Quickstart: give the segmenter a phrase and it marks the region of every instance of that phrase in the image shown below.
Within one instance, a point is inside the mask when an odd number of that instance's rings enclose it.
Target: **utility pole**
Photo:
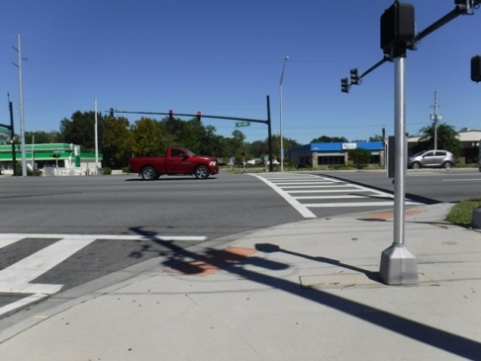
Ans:
[[[19,109],[20,121],[21,143],[22,169],[22,176],[27,176],[26,160],[25,137],[25,126],[24,115],[23,94],[23,90],[22,67],[22,61],[27,59],[22,58],[21,45],[21,37],[18,33],[18,47],[11,46],[18,52],[18,64],[12,63],[18,68],[19,74]],[[14,167],[16,166],[14,163]]]
[[[95,174],[96,176],[99,175],[98,172],[98,131],[97,108],[97,98],[94,98],[95,119]]]
[[[283,81],[286,63],[289,59],[287,55],[284,60],[281,76],[280,81],[280,163],[281,163],[280,167],[280,171],[283,172],[284,170],[284,156],[283,137],[283,129],[282,131],[283,125]]]
[[[434,151],[438,150],[437,149],[437,125],[438,121],[442,119],[441,113],[440,115],[438,112],[438,100],[437,91],[435,91],[434,94],[434,104],[432,107],[434,110],[434,114],[431,115],[431,120],[433,121],[434,125]]]

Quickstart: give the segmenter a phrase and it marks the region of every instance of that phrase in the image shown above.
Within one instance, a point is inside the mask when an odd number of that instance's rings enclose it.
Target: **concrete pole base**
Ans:
[[[397,245],[393,244],[392,246],[383,251],[381,255],[380,274],[381,279],[388,285],[414,285],[419,283],[417,264],[415,256],[411,253],[402,245]]]

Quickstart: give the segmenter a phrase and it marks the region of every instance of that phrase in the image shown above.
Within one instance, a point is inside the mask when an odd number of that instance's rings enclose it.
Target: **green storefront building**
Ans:
[[[78,175],[91,173],[95,174],[95,153],[87,152],[81,152],[79,145],[60,143],[49,143],[47,144],[25,144],[25,148],[26,164],[29,169],[35,169],[46,170],[44,173],[53,173],[47,171],[54,169],[60,170],[54,173],[62,173],[61,170],[69,170]],[[0,145],[0,169],[7,170],[13,170],[12,145]],[[22,162],[21,145],[16,143],[15,148],[15,156],[17,162]],[[100,169],[103,157],[101,153],[98,154],[98,169]]]

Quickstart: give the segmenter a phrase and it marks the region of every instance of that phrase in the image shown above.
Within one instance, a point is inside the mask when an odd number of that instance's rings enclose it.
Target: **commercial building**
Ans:
[[[457,136],[461,143],[461,147],[459,157],[458,159],[460,164],[471,164],[478,163],[480,150],[481,135],[481,131],[473,130],[459,131]],[[420,137],[408,137],[408,150],[409,156],[421,150],[428,150],[424,147],[422,142],[419,143]]]
[[[79,145],[60,143],[50,143],[46,144],[25,144],[26,162],[29,169],[41,169],[44,175],[84,175],[95,174],[96,165],[95,162],[95,153],[89,152],[81,152]],[[13,168],[13,157],[11,145],[0,145],[0,168],[7,172],[12,172]],[[20,144],[15,144],[15,156],[17,163],[22,161],[21,147]],[[103,156],[99,152],[97,169],[100,169]]]
[[[290,160],[300,167],[325,168],[332,166],[343,166],[349,164],[349,159],[348,152],[352,149],[364,149],[371,152],[371,160],[367,166],[377,166],[384,167],[385,161],[385,150],[383,142],[379,141],[371,142],[357,142],[343,143],[339,142],[327,143],[313,143],[290,149],[288,153]]]

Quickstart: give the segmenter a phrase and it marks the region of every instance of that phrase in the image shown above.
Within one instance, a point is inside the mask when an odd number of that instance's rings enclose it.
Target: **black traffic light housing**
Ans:
[[[455,5],[458,12],[464,14],[472,14],[473,12],[473,8],[481,3],[481,1],[479,0],[454,0]]]
[[[395,1],[392,6],[385,10],[380,20],[381,30],[381,39],[380,44],[384,54],[392,55],[392,50],[398,50],[413,49],[415,44],[415,18],[413,5],[402,3]]]
[[[169,116],[168,114],[169,117],[169,120],[172,120],[173,118],[173,110],[169,110],[168,112]]]
[[[480,82],[481,80],[481,55],[477,55],[471,58],[471,80],[476,82]]]
[[[341,81],[341,91],[344,93],[349,93],[349,87],[350,87],[349,83],[349,79],[347,78],[342,78]]]
[[[350,83],[355,85],[359,85],[360,83],[359,70],[356,68],[350,70]]]
[[[200,121],[201,119],[201,112],[199,111],[197,111],[196,116],[197,120]]]

